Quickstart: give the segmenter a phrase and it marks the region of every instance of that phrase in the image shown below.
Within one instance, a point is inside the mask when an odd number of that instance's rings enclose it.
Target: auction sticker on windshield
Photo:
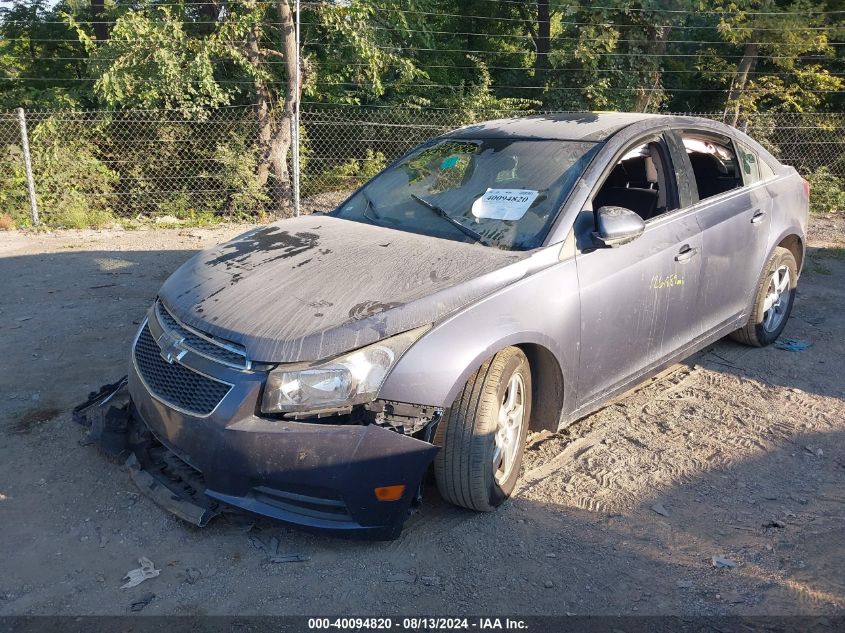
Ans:
[[[472,204],[472,214],[477,218],[513,221],[521,219],[540,193],[536,190],[516,189],[489,189]]]

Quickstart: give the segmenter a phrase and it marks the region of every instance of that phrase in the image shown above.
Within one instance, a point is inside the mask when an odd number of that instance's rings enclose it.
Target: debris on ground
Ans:
[[[649,508],[654,512],[660,515],[665,517],[669,517],[669,513],[663,505],[662,503],[655,503]]]
[[[525,449],[530,450],[535,449],[537,445],[550,438],[554,436],[554,433],[545,429],[535,433],[530,433],[526,440],[526,444]]]
[[[157,577],[161,570],[155,569],[152,561],[145,557],[137,559],[141,567],[129,571],[122,579],[128,581],[120,588],[125,589],[134,587],[151,578]]]
[[[733,568],[737,567],[737,563],[730,559],[714,556],[713,556],[711,560],[713,567],[720,569],[725,568]]]
[[[429,576],[420,576],[420,581],[423,585],[428,586],[439,586],[440,582],[440,578],[434,574]]]
[[[809,446],[805,446],[805,450],[809,453],[816,457],[821,458],[824,454],[822,449],[820,448],[815,448],[815,449]]]
[[[248,533],[255,527],[255,520],[239,513],[225,513],[224,518],[234,532],[239,532]]]
[[[310,560],[310,557],[305,555],[296,553],[296,554],[281,555],[271,556],[268,558],[268,562],[273,563],[302,562],[306,562]]]
[[[137,612],[142,611],[145,607],[149,605],[155,597],[155,594],[151,593],[146,593],[136,600],[131,603],[130,608],[131,612]]]
[[[273,537],[266,541],[257,535],[251,534],[248,539],[254,548],[265,553],[267,562],[274,563],[299,562],[305,562],[311,559],[309,556],[298,553],[284,554],[279,552],[279,540]]]
[[[391,574],[386,577],[385,582],[393,583],[400,582],[412,584],[416,581],[416,575],[408,572],[400,572]]]
[[[786,527],[785,523],[781,521],[777,520],[772,520],[762,525],[763,528],[775,528],[782,529]]]
[[[202,573],[198,568],[190,567],[185,569],[185,578],[187,583],[192,585],[196,583],[201,577]]]
[[[775,348],[786,351],[795,352],[799,352],[809,348],[813,345],[812,342],[798,339],[787,338],[778,341],[774,344]]]

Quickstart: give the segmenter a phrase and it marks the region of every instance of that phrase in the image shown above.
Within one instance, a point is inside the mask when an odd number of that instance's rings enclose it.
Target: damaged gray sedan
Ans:
[[[128,378],[94,395],[76,411],[96,441],[126,457],[136,483],[162,505],[199,526],[230,507],[304,526],[393,539],[421,496],[423,477],[431,465],[440,495],[453,504],[484,512],[498,507],[514,490],[528,429],[557,431],[667,366],[726,335],[755,346],[769,345],[780,335],[789,317],[804,253],[809,191],[807,183],[752,139],[731,127],[700,119],[652,115],[590,113],[499,120],[461,128],[415,148],[368,182],[331,213],[287,220],[260,228],[194,256],[166,281],[133,342]]]

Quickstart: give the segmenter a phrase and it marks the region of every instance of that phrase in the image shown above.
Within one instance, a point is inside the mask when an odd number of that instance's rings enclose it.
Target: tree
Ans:
[[[70,14],[65,17],[75,28],[91,57],[89,71],[96,79],[94,89],[98,97],[110,107],[177,108],[187,116],[202,118],[212,108],[231,103],[237,96],[239,85],[247,84],[257,123],[255,171],[259,186],[267,189],[274,213],[286,214],[290,206],[290,178],[286,159],[291,143],[291,123],[300,98],[300,88],[297,84],[295,26],[288,0],[275,0],[271,5],[255,0],[185,5],[175,13],[166,2],[161,6],[151,5],[144,10],[124,11],[117,19],[108,40],[102,42]]]
[[[27,2],[17,1],[7,7],[0,7],[0,108],[24,107],[65,108],[92,104],[90,86],[86,79],[85,52],[81,44],[75,41],[75,33],[62,22],[61,13],[74,10],[66,1],[55,4],[46,0],[32,0]]]
[[[818,105],[820,101],[816,96],[819,90],[836,90],[842,87],[842,81],[817,64],[802,66],[801,57],[810,53],[834,55],[824,28],[825,13],[819,10],[819,4],[806,0],[797,0],[787,3],[774,0],[735,0],[727,4],[719,0],[716,6],[725,10],[717,28],[725,41],[741,48],[741,55],[732,77],[724,111],[727,123],[737,125],[742,110],[753,111],[761,101],[779,101],[784,105],[791,101],[791,109],[802,110],[806,107]],[[751,79],[761,61],[772,70],[772,74],[767,74],[764,69],[756,79]],[[790,71],[794,73],[792,81],[782,79],[779,71]]]

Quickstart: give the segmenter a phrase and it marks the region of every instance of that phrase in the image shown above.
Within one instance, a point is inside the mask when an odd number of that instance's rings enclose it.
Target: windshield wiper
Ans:
[[[472,229],[464,225],[453,218],[442,208],[415,194],[409,196],[457,228],[476,242],[480,243],[486,246],[492,246],[483,236]]]

